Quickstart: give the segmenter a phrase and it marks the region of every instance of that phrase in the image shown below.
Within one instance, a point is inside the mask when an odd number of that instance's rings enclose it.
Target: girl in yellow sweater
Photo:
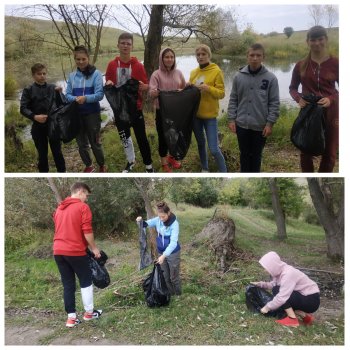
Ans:
[[[194,121],[193,130],[197,141],[199,154],[202,168],[202,172],[209,172],[205,135],[207,139],[209,150],[215,159],[219,172],[227,172],[225,160],[219,147],[217,118],[219,110],[219,100],[225,96],[225,91],[223,74],[220,68],[215,64],[210,62],[211,54],[211,50],[207,45],[201,44],[195,50],[197,61],[200,65],[190,73],[190,83],[197,86],[201,92],[201,99],[197,115]]]

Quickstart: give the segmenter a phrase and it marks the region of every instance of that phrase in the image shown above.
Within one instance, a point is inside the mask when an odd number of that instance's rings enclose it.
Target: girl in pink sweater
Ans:
[[[285,326],[296,327],[300,325],[296,315],[300,315],[305,325],[311,325],[315,318],[309,313],[313,313],[319,308],[320,302],[320,292],[317,284],[301,271],[287,264],[281,260],[277,253],[273,252],[269,252],[262,257],[259,262],[262,266],[272,277],[272,281],[268,282],[252,282],[259,287],[272,290],[274,298],[263,307],[260,311],[265,314],[271,310],[282,309],[286,312],[287,316],[275,322]]]
[[[186,84],[184,77],[181,71],[176,68],[175,54],[173,50],[169,48],[165,48],[160,52],[159,59],[159,69],[153,72],[149,84],[149,94],[154,100],[154,106],[156,109],[156,129],[157,127],[159,146],[158,150],[161,158],[162,169],[166,172],[171,172],[170,166],[176,169],[181,168],[181,163],[173,158],[172,155],[168,155],[168,148],[164,136],[162,124],[162,114],[159,106],[158,97],[160,91],[167,91],[183,89]]]

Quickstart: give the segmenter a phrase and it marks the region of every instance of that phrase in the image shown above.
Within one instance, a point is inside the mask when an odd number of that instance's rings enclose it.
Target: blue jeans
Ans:
[[[241,173],[258,173],[260,172],[262,157],[262,152],[266,142],[266,138],[262,136],[262,131],[257,131],[249,129],[245,129],[240,127],[236,124],[236,132],[239,146],[240,154],[240,169]]]
[[[208,161],[208,157],[206,149],[206,144],[205,133],[208,142],[208,146],[211,153],[215,159],[219,172],[227,172],[225,160],[221,151],[219,147],[218,132],[218,124],[216,118],[206,119],[200,119],[195,116],[193,125],[193,129],[197,142],[198,148],[201,164],[203,170],[209,170]]]

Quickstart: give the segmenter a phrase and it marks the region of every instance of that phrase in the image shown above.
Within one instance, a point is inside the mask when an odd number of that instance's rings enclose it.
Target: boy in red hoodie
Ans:
[[[131,53],[133,46],[133,35],[129,33],[123,33],[119,36],[117,46],[120,52],[120,56],[118,56],[108,64],[106,71],[106,85],[114,85],[118,88],[132,78],[139,81],[139,91],[137,103],[137,116],[135,116],[133,122],[130,124],[121,120],[116,119],[116,123],[119,135],[125,150],[127,160],[127,164],[123,172],[130,172],[133,168],[135,164],[135,156],[132,139],[131,138],[130,128],[133,127],[136,139],[146,168],[146,172],[154,172],[152,164],[151,152],[148,140],[146,135],[145,124],[142,108],[142,92],[147,91],[148,89],[148,79],[144,67],[141,62],[138,61],[136,57],[131,57]]]
[[[68,315],[66,326],[73,327],[81,322],[76,315],[75,294],[76,287],[75,280],[76,276],[78,277],[81,289],[82,299],[85,311],[83,318],[86,321],[97,318],[101,315],[102,310],[94,310],[93,301],[93,295],[92,274],[88,256],[86,252],[88,245],[97,259],[100,257],[100,252],[95,243],[92,227],[92,214],[90,208],[86,203],[88,196],[91,192],[90,188],[84,183],[77,182],[72,185],[71,190],[71,196],[67,198],[60,203],[53,216],[55,226],[55,230],[53,248],[54,258],[59,270],[64,290],[64,299],[65,309]]]

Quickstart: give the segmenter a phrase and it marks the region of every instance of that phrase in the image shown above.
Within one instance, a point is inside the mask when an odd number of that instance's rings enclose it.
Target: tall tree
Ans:
[[[285,219],[285,215],[281,204],[277,182],[277,178],[270,178],[268,179],[269,187],[271,192],[272,206],[275,217],[276,224],[277,228],[277,236],[279,240],[285,240],[287,237]]]
[[[147,75],[150,77],[154,70],[158,68],[159,53],[161,49],[163,26],[163,16],[165,5],[152,5],[151,10],[149,28],[147,37],[145,45],[144,59],[144,63]]]
[[[100,52],[101,39],[105,22],[108,17],[111,6],[107,5],[81,5],[77,4],[69,5],[63,5],[43,4],[41,5],[31,5],[24,8],[24,12],[27,16],[47,19],[51,21],[58,34],[59,40],[50,40],[50,43],[69,51],[73,51],[74,47],[78,45],[85,45],[92,55],[91,62],[93,64],[97,61],[99,50]],[[44,42],[49,42],[45,38]]]
[[[283,31],[284,33],[287,37],[289,39],[294,32],[294,29],[291,27],[285,27]]]
[[[309,13],[313,21],[313,26],[320,25],[322,21],[324,14],[323,8],[322,5],[309,5],[308,8]]]
[[[322,178],[308,178],[307,180],[311,197],[319,218],[319,220],[325,231],[327,246],[327,254],[330,259],[344,259],[344,179],[328,178],[330,179]]]
[[[331,28],[337,23],[338,19],[338,7],[334,5],[324,5],[324,14],[326,18],[327,22],[328,28]]]

